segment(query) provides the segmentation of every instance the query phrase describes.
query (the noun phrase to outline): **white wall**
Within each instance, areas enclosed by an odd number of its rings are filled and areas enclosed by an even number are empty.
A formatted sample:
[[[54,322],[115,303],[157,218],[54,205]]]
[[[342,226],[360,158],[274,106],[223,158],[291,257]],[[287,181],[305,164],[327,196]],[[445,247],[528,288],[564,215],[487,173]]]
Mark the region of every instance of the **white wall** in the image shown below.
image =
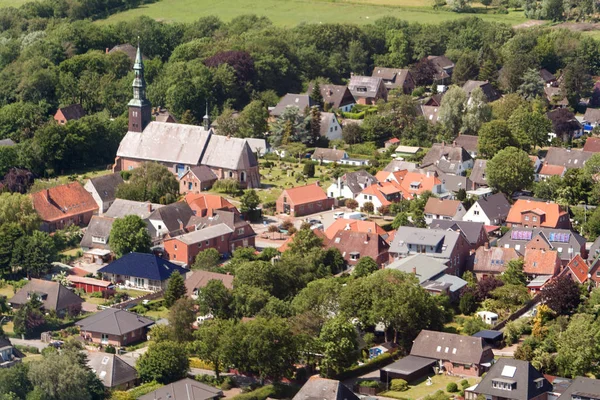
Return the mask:
[[[490,220],[481,208],[478,202],[475,202],[471,208],[466,212],[462,219],[463,221],[476,222],[480,222],[486,225],[493,225]]]

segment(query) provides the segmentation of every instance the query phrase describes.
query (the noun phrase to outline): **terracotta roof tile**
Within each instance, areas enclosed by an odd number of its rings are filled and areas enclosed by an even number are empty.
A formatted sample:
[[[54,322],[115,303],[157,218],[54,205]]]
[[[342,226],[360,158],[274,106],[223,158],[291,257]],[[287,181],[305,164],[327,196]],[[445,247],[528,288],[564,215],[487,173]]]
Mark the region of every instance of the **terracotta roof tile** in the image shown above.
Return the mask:
[[[562,210],[558,204],[531,200],[520,199],[515,202],[511,208],[507,218],[507,222],[519,224],[521,223],[521,213],[538,209],[546,213],[546,218],[542,225],[544,227],[557,227],[559,224],[559,218],[568,215],[566,211]]]
[[[551,176],[558,176],[562,177],[566,171],[566,170],[565,166],[544,164],[540,170],[539,173],[540,175]]]
[[[363,220],[346,219],[340,218],[336,220],[326,229],[325,234],[329,239],[333,238],[339,230],[348,230],[357,232],[370,233],[375,233],[379,234],[383,236],[388,234],[383,228],[374,222],[370,221],[361,221]]]
[[[588,277],[588,266],[585,260],[578,254],[570,261],[560,274],[560,276],[567,275],[571,276],[572,279],[578,283],[583,283],[587,281]]]
[[[195,213],[196,216],[212,216],[216,210],[227,210],[238,213],[237,208],[224,197],[218,195],[202,193],[199,194],[195,193],[189,193],[185,195],[185,201]]]
[[[554,276],[558,271],[558,269],[561,262],[560,257],[557,251],[538,249],[526,249],[524,259],[524,273],[531,275],[547,275]]]
[[[588,137],[583,148],[583,151],[591,152],[596,153],[600,152],[600,138],[594,137]]]
[[[325,192],[317,183],[313,184],[285,189],[281,195],[287,197],[288,203],[295,205],[308,203],[327,199],[327,196]]]
[[[453,217],[462,206],[461,202],[457,200],[444,200],[433,197],[430,197],[427,202],[424,211],[425,214],[437,214],[437,215]]]
[[[90,193],[86,191],[82,185],[77,182],[68,184],[59,186],[44,190],[31,194],[34,209],[36,210],[42,220],[50,222],[100,209]]]

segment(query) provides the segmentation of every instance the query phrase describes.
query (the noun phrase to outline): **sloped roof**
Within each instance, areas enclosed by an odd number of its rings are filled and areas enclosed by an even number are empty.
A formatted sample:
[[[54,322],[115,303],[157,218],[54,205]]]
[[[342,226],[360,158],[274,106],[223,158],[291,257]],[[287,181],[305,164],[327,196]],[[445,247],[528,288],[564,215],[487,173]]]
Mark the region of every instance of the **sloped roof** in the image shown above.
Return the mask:
[[[457,221],[437,219],[433,219],[429,227],[431,229],[440,229],[445,230],[460,231],[464,236],[467,241],[471,244],[476,244],[479,240],[482,231],[485,232],[484,224],[480,222],[462,221]]]
[[[246,170],[259,165],[256,158],[246,140],[241,138],[236,138],[212,134],[209,138],[201,160],[201,164],[213,167],[234,170]]]
[[[420,164],[424,166],[429,165],[437,165],[445,172],[450,172],[455,170],[450,166],[447,171],[443,169],[441,161],[446,161],[455,164],[461,163],[472,159],[469,153],[463,148],[459,146],[447,145],[438,143],[434,143]]]
[[[118,218],[122,218],[128,215],[137,215],[142,219],[146,219],[157,209],[163,207],[163,205],[154,203],[133,201],[131,200],[119,199],[117,198],[103,215],[105,217]]]
[[[544,80],[545,83],[548,83],[556,80],[556,77],[546,69],[542,68],[539,72],[540,77]]]
[[[77,182],[58,186],[48,189],[44,189],[31,195],[34,208],[42,220],[50,222],[92,211],[97,211],[99,208],[90,193],[86,191],[82,185]]]
[[[122,52],[126,54],[131,61],[134,61],[136,57],[137,49],[137,48],[132,45],[128,43],[124,43],[126,44],[119,44],[110,49],[108,53],[111,54],[117,52]],[[142,56],[143,60],[147,60],[147,56]]]
[[[340,150],[327,148],[316,148],[312,154],[311,159],[319,161],[323,160],[326,161],[333,161],[338,162],[343,159],[348,157],[344,150]]]
[[[325,103],[330,103],[332,108],[339,108],[354,103],[354,99],[347,86],[339,85],[323,84],[319,84],[321,95]],[[308,87],[308,93],[311,93],[313,88],[313,82]]]
[[[330,379],[322,378],[318,376],[312,376],[303,386],[298,393],[294,396],[292,400],[359,400],[359,398],[348,388],[339,381]]]
[[[585,150],[550,147],[547,152],[544,162],[551,165],[559,165],[568,168],[581,168],[585,163],[594,153]]]
[[[327,195],[323,189],[317,184],[308,184],[310,185],[301,186],[285,189],[281,195],[287,197],[288,203],[291,203],[295,205],[318,201],[327,199]]]
[[[487,180],[485,173],[487,165],[488,160],[476,159],[474,163],[470,176],[471,181],[479,185],[488,185]]]
[[[473,91],[477,88],[481,88],[488,102],[494,101],[500,98],[499,94],[491,84],[487,81],[481,81],[469,80],[463,85],[463,88],[469,97]]]
[[[534,249],[526,249],[524,256],[524,266],[523,271],[527,274],[536,275],[554,275],[558,264],[560,264],[560,257],[557,251],[552,250]]]
[[[376,233],[386,237],[387,232],[380,226],[376,223],[371,221],[366,221],[351,219],[337,218],[325,231],[325,235],[330,239],[334,237],[339,230],[349,230],[357,232],[370,233]]]
[[[284,96],[270,113],[274,116],[278,116],[282,115],[286,108],[291,107],[296,107],[299,109],[299,113],[303,115],[306,108],[311,107],[315,104],[308,94],[297,94],[289,93]]]
[[[372,175],[364,170],[360,170],[358,171],[345,173],[341,178],[341,180],[350,190],[355,195],[359,193],[363,190],[363,186],[369,186],[369,185],[377,182],[377,179]]]
[[[97,272],[144,278],[159,281],[164,281],[170,278],[171,274],[177,271],[184,275],[188,270],[161,258],[153,254],[131,252],[126,254],[102,268]]]
[[[520,258],[520,254],[513,248],[495,247],[489,247],[481,246],[476,249],[473,261],[473,270],[477,272],[502,273],[506,268],[509,261]]]
[[[448,267],[445,263],[436,259],[423,254],[415,254],[394,261],[387,265],[385,269],[393,269],[412,274],[413,272],[418,279],[420,284],[426,281],[434,279],[441,275]]]
[[[116,187],[124,182],[119,172],[105,175],[90,179],[89,182],[93,186],[100,197],[104,201],[111,201],[115,199]]]
[[[539,172],[540,175],[549,176],[557,176],[562,177],[566,171],[566,167],[559,165],[552,165],[544,163],[541,168]]]
[[[521,213],[539,209],[545,213],[546,217],[542,224],[543,227],[556,227],[559,222],[559,218],[569,214],[561,208],[559,204],[541,201],[519,199],[511,206],[509,214],[508,212],[507,222],[521,223]]]
[[[596,398],[600,397],[600,380],[596,379],[592,379],[587,377],[576,377],[564,392],[558,398],[558,400],[571,400],[572,398],[577,396],[589,398]]]
[[[492,221],[496,219],[503,220],[507,218],[511,209],[511,205],[506,198],[502,193],[497,193],[490,196],[483,197],[477,200],[479,206],[488,218]]]
[[[420,105],[420,109],[421,113],[426,120],[429,121],[434,124],[438,122],[439,118],[439,106]]]
[[[201,166],[196,166],[192,167],[183,175],[179,178],[180,182],[186,175],[191,174],[195,176],[199,181],[204,182],[217,180],[218,178],[210,168],[204,165],[199,165]]]
[[[374,98],[378,95],[380,86],[384,84],[382,78],[377,77],[361,76],[355,75],[350,78],[348,88],[352,94],[355,98],[359,97],[369,97]],[[364,87],[367,91],[359,91],[358,88],[362,88]]]
[[[389,205],[392,203],[384,196],[387,194],[402,193],[402,188],[399,184],[394,181],[386,181],[382,182],[376,183],[367,187],[359,193],[371,195],[377,197],[382,205]]]
[[[463,206],[461,202],[457,200],[451,200],[439,199],[434,197],[430,197],[427,202],[424,209],[424,214],[435,214],[439,215],[444,216],[454,217],[456,214]]]
[[[222,236],[233,232],[233,229],[222,223],[217,225],[211,226],[181,235],[167,240],[177,240],[185,244],[190,245],[199,243],[203,241],[208,240]]]
[[[408,227],[399,227],[395,235],[390,248],[390,252],[401,254],[408,254],[408,244],[418,244],[436,247],[436,253],[429,253],[436,258],[442,258],[449,259],[456,244],[459,239],[460,233],[452,231],[448,231],[422,228]]]
[[[584,152],[596,153],[600,152],[600,138],[590,136],[590,137],[587,138],[584,146],[583,149]]]
[[[412,198],[415,195],[419,195],[426,191],[433,191],[434,187],[442,183],[441,181],[434,172],[424,173],[421,171],[409,171],[400,178],[400,185],[402,189],[404,197],[408,199]],[[419,183],[419,187],[415,189],[412,183]]]
[[[571,277],[575,282],[579,283],[583,283],[587,281],[588,277],[588,272],[589,268],[587,262],[580,256],[582,255],[578,254],[571,259],[565,268],[561,271],[560,275],[567,275]]]
[[[117,151],[117,157],[132,158],[143,160],[168,162],[192,165],[198,164],[209,139],[211,130],[207,132],[202,126],[198,126],[152,121],[146,127],[143,132],[137,132],[129,131],[122,140]]]
[[[72,291],[57,282],[38,279],[31,279],[26,285],[16,292],[14,296],[7,301],[11,304],[24,305],[29,301],[28,297],[28,293],[35,293],[46,298],[40,299],[43,304],[44,310],[49,310],[58,311],[66,309],[72,306],[78,306],[84,301]]]
[[[180,223],[184,228],[187,227],[190,220],[194,215],[193,211],[186,202],[177,202],[159,208],[152,212],[148,219],[153,220],[161,220],[170,233],[181,229]]]
[[[187,193],[184,199],[185,201],[195,213],[195,215],[200,216],[206,209],[206,215],[212,216],[216,210],[225,209],[234,212],[238,212],[237,208],[225,198],[217,194],[201,193]]]
[[[462,147],[470,153],[476,153],[478,150],[478,136],[472,135],[460,135],[455,138],[454,143],[455,141],[456,145]]]
[[[583,120],[588,122],[591,123],[596,123],[596,124],[600,123],[600,109],[596,109],[588,107],[584,115]]]
[[[515,388],[511,390],[509,395],[511,399],[518,400],[531,400],[538,397],[547,392],[552,391],[552,386],[544,376],[532,366],[529,362],[520,360],[505,358],[499,358],[483,378],[473,391],[478,394],[484,394],[493,397],[506,398],[508,394],[506,390],[493,387],[493,381],[500,379],[504,381],[508,380],[515,383]],[[542,382],[541,387],[537,388],[538,379]]]
[[[548,87],[544,87],[544,91],[547,99],[548,101],[560,106],[564,106],[568,105],[568,101],[566,97],[562,93],[560,87],[546,86]]]
[[[186,378],[163,386],[145,395],[138,398],[138,400],[154,400],[159,399],[182,400],[206,400],[215,398],[219,398],[223,396],[223,392],[218,389],[189,378]]]
[[[343,257],[347,257],[350,253],[355,252],[359,253],[360,258],[368,256],[377,261],[381,255],[388,252],[389,248],[389,244],[377,233],[371,233],[359,232],[348,230],[339,230],[332,238],[327,241],[327,247],[334,247],[341,251]]]
[[[120,336],[139,329],[153,325],[154,321],[148,318],[140,316],[134,313],[128,311],[112,308],[108,308],[75,323],[80,326],[82,331],[95,332]]]
[[[109,247],[108,243],[106,244],[98,243],[94,243],[92,240],[93,237],[97,237],[108,238],[110,234],[114,220],[115,219],[103,216],[92,216],[90,222],[80,243],[80,246],[88,248],[93,247],[103,248],[108,249]]]
[[[77,283],[88,284],[107,288],[114,284],[111,282],[83,276],[73,275],[69,275],[65,278],[70,282],[73,283]]]
[[[327,134],[331,132],[329,132],[330,125],[330,121],[332,122],[337,121],[337,118],[335,114],[330,112],[321,112],[320,133],[321,136],[327,136]]]
[[[64,107],[59,108],[56,112],[61,111],[66,120],[68,121],[80,119],[86,115],[85,111],[81,105],[79,104],[71,104],[71,105]]]
[[[383,171],[388,172],[392,172],[404,170],[412,170],[416,169],[417,165],[417,164],[413,162],[409,162],[401,160],[391,160],[387,165],[383,170]]]
[[[493,354],[490,350],[487,357],[484,352],[488,347],[485,343],[482,338],[477,338],[442,332],[422,330],[414,341],[410,354],[416,356],[430,358],[438,360],[442,359],[454,362],[468,364],[479,364],[493,360]]]
[[[406,79],[412,79],[412,77],[409,69],[390,68],[380,67],[376,66],[372,73],[372,77],[378,77],[390,82],[385,82],[386,86],[391,89],[402,87]]]
[[[109,388],[116,387],[120,385],[137,379],[137,372],[135,368],[124,361],[119,355],[100,352],[87,352],[87,365],[102,382],[105,387]]]
[[[0,147],[11,147],[16,145],[16,144],[12,139],[8,138],[0,140]]]
[[[205,287],[209,281],[214,280],[221,281],[226,288],[231,289],[233,288],[233,284],[234,276],[227,274],[223,274],[201,270],[197,270],[190,273],[186,276],[185,283],[187,294],[191,295],[196,289]]]
[[[524,249],[526,244],[537,237],[549,244],[552,249],[556,249],[563,261],[570,261],[573,256],[580,253],[582,248],[585,248],[586,239],[577,233],[566,229],[544,228],[535,228],[515,227],[510,230],[498,240],[498,246],[515,248],[513,247],[520,246],[520,249]],[[594,244],[590,250],[590,255],[594,255]],[[572,252],[568,250],[572,248]]]
[[[444,55],[438,56],[434,56],[432,55],[427,57],[428,61],[429,60],[435,65],[442,68],[451,68],[455,66],[454,62],[452,62],[449,58]]]

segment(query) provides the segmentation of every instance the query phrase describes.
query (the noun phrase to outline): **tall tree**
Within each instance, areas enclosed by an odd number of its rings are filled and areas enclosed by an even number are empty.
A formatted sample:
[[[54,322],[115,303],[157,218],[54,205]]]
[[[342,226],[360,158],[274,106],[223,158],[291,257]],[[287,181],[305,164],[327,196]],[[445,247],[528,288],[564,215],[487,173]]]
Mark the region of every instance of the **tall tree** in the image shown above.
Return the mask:
[[[548,143],[548,134],[552,129],[552,123],[543,113],[530,111],[525,107],[518,107],[512,114],[508,120],[509,127],[521,149],[528,152],[536,146],[542,147]]]
[[[318,81],[315,81],[311,92],[309,96],[313,103],[315,105],[321,108],[324,106],[324,101],[321,92],[320,86]]]
[[[354,268],[353,275],[357,278],[363,277],[368,275],[379,270],[379,266],[375,260],[368,256],[364,256],[366,257],[361,257],[359,261]]]
[[[487,175],[490,186],[505,194],[510,195],[516,190],[529,188],[533,182],[533,175],[534,177],[533,167],[527,154],[523,151],[514,147],[508,147],[499,151],[487,164]]]
[[[321,113],[319,107],[313,106],[310,110],[310,130],[312,138],[311,143],[316,143],[320,140],[321,136]]]
[[[186,342],[191,340],[193,329],[192,325],[195,321],[194,302],[193,300],[187,297],[182,297],[177,300],[170,308],[168,317],[169,327],[171,330],[171,336],[174,342]]]
[[[234,321],[217,319],[206,321],[200,325],[194,334],[194,341],[191,346],[196,355],[201,359],[212,364],[215,375],[218,381],[220,377],[220,373],[222,368],[227,365],[227,352],[228,336],[232,335],[234,327]]]
[[[543,95],[544,91],[544,82],[541,77],[538,70],[531,68],[526,71],[522,78],[522,82],[517,91],[517,93],[524,97],[526,100],[530,101],[534,99]]]
[[[581,98],[589,97],[594,84],[587,66],[580,60],[577,59],[565,67],[563,74],[563,80],[561,88],[561,92],[565,94],[570,106],[573,108],[577,107]]]
[[[186,377],[189,369],[189,359],[184,345],[180,343],[169,341],[162,341],[164,342],[151,343],[147,351],[140,357],[136,367],[139,375],[142,382],[148,382],[155,381],[165,384],[173,382]]]
[[[439,111],[439,119],[450,132],[455,135],[459,133],[462,126],[462,122],[467,102],[467,97],[465,92],[461,87],[452,86],[446,93],[442,99]]]
[[[545,304],[559,315],[567,315],[573,313],[581,301],[580,286],[568,276],[562,276],[555,279],[546,285],[542,291],[542,298]]]
[[[491,119],[491,107],[487,104],[487,99],[481,88],[478,87],[472,91],[466,106],[466,111],[462,122],[461,133],[466,134],[478,134],[480,127]]]
[[[226,319],[230,317],[232,312],[231,308],[233,299],[231,291],[227,289],[221,280],[211,279],[199,292],[197,302],[199,306],[199,311],[205,315],[210,314],[219,319]]]
[[[132,252],[137,252],[146,253],[150,252],[151,240],[146,223],[138,215],[128,215],[124,217],[116,219],[113,223],[110,234],[109,241],[111,248],[117,257],[121,257],[125,254]]]
[[[241,205],[241,213],[257,210],[256,209],[260,203],[260,199],[256,191],[252,189],[247,189],[244,193],[240,199]]]
[[[38,277],[50,270],[52,262],[56,260],[58,256],[57,250],[51,236],[44,232],[36,231],[30,236],[21,236],[15,243],[13,251],[12,262],[13,266],[17,266],[22,268],[27,272],[28,276]]]
[[[132,171],[131,177],[129,181],[118,186],[116,197],[129,200],[144,201],[155,203],[168,204],[176,200],[179,193],[179,183],[173,174],[164,166],[155,162],[145,162]]]
[[[528,281],[523,271],[524,263],[523,259],[517,259],[509,261],[505,270],[502,274],[501,278],[504,283],[508,285],[523,285]]]
[[[511,146],[516,146],[517,144],[514,138],[507,122],[502,120],[493,120],[482,125],[479,132],[478,149],[478,153],[485,158],[492,158],[501,150]]]
[[[357,333],[356,329],[352,323],[340,316],[329,320],[324,324],[319,336],[319,342],[323,349],[323,357],[321,361],[321,369],[324,374],[329,377],[334,376],[349,367],[357,361],[359,355],[358,350]]]
[[[41,310],[42,304],[39,297],[34,293],[26,304],[19,308],[15,314],[13,322],[14,322],[14,329],[15,333],[28,337],[34,336],[40,332],[46,324],[46,320]]]
[[[186,295],[186,290],[183,276],[178,271],[174,271],[171,275],[169,279],[166,291],[164,297],[166,306],[170,307],[176,303],[180,299]]]
[[[556,344],[557,350],[556,363],[561,376],[571,377],[582,376],[589,372],[596,373],[599,368],[595,362],[600,356],[600,325],[597,319],[593,315],[587,314],[577,314],[572,317],[566,330],[560,337]]]
[[[200,252],[197,254],[191,269],[197,270],[196,269],[200,270],[213,271],[219,266],[221,257],[219,251],[213,248],[209,248]]]
[[[39,228],[40,222],[39,216],[34,209],[30,196],[17,193],[2,193],[0,196],[0,224],[13,223],[17,223],[25,232],[29,233]]]
[[[241,112],[238,119],[239,127],[238,137],[263,138],[268,131],[268,123],[267,121],[269,117],[268,110],[264,103],[260,100],[254,100],[247,104]]]

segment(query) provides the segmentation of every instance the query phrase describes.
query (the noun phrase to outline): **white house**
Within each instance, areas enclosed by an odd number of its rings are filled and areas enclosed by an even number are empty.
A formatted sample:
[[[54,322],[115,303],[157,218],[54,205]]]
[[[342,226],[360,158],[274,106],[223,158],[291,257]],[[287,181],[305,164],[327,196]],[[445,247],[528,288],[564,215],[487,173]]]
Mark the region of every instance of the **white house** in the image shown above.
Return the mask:
[[[327,196],[333,198],[340,198],[353,199],[365,188],[377,182],[376,178],[364,170],[353,172],[349,172],[338,178],[336,182],[332,183],[327,189]]]
[[[369,160],[367,159],[350,158],[340,159],[339,163],[343,165],[360,166],[368,166],[369,164]]]
[[[330,140],[336,140],[342,138],[342,127],[334,113],[326,112],[321,112],[320,135],[326,137]]]
[[[497,193],[493,195],[479,198],[471,207],[462,218],[463,221],[476,222],[480,222],[486,225],[501,225],[506,219],[510,210],[510,204],[506,198],[502,193]]]
[[[398,201],[402,199],[402,188],[395,182],[379,182],[365,188],[356,198],[360,208],[362,209],[367,202],[373,203],[375,213],[381,206],[388,206],[392,204],[392,202]]]
[[[111,174],[101,176],[88,180],[84,186],[84,189],[89,192],[99,208],[98,214],[101,215],[106,212],[115,200],[116,199],[115,195],[117,186],[124,182],[119,172]]]
[[[425,220],[428,225],[435,219],[452,220],[462,220],[462,218],[466,213],[465,208],[461,202],[457,200],[451,200],[439,199],[434,197],[430,197],[427,202],[424,211]]]

